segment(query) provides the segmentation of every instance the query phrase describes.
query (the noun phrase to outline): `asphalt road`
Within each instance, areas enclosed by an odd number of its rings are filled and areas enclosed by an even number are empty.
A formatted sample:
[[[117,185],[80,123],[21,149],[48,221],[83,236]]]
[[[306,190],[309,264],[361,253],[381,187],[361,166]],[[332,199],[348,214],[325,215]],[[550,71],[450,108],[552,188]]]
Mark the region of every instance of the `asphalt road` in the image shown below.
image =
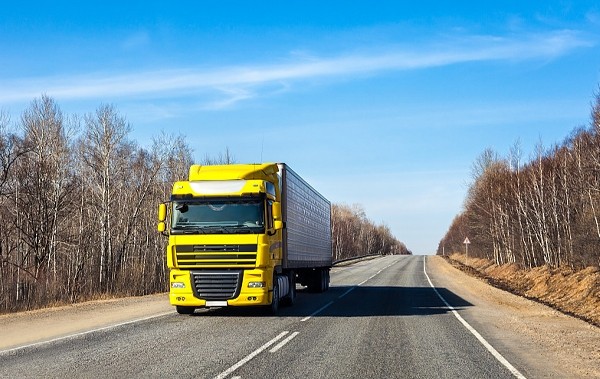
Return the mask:
[[[75,377],[98,378],[166,377],[189,378],[510,378],[515,377],[458,319],[430,285],[424,271],[424,256],[390,256],[336,268],[332,271],[332,286],[326,293],[314,294],[299,290],[296,304],[289,308],[283,308],[278,316],[264,316],[256,310],[227,308],[196,311],[195,315],[183,316],[175,313],[43,344],[0,353],[0,378],[68,378]],[[470,304],[444,288],[436,288],[437,292],[459,312]]]

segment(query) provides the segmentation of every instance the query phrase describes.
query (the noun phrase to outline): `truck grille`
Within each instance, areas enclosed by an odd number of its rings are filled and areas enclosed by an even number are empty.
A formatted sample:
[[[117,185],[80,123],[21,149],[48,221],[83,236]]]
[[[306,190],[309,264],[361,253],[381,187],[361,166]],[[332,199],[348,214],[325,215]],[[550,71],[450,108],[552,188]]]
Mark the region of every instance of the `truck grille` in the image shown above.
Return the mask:
[[[242,270],[235,270],[233,271],[191,271],[194,290],[196,297],[207,300],[223,300],[232,299],[238,296],[242,280]]]
[[[180,245],[176,246],[176,254],[178,266],[181,268],[209,267],[222,266],[232,266],[248,268],[255,267],[256,263],[257,248],[257,244],[245,244],[241,245]]]

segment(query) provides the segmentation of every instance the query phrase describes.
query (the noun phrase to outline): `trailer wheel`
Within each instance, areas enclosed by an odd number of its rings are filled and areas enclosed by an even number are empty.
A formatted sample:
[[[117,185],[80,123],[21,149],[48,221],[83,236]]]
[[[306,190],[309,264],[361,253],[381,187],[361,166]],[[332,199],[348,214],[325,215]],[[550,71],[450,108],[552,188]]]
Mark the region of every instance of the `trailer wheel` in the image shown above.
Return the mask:
[[[326,291],[328,287],[328,282],[327,275],[328,273],[326,269],[316,269],[310,273],[312,274],[309,279],[308,288],[310,292],[314,292],[319,293]]]
[[[184,306],[176,306],[176,310],[178,314],[187,315],[193,314],[195,310],[195,308],[194,307]]]
[[[324,292],[327,290],[328,286],[328,282],[327,273],[328,273],[326,269],[321,269],[320,271],[320,275],[321,283],[319,288],[319,292]]]

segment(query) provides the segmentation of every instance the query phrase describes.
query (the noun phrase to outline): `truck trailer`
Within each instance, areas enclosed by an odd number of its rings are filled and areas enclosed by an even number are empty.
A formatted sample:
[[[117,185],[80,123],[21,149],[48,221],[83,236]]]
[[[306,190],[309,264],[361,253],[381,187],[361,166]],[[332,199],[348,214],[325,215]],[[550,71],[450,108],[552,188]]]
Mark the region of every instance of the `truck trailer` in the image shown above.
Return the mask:
[[[192,314],[197,308],[211,307],[262,306],[273,314],[277,313],[279,305],[293,305],[296,295],[296,282],[313,292],[321,292],[328,289],[330,280],[329,271],[332,265],[331,203],[284,163],[264,163],[258,164],[206,165],[191,165],[188,180],[174,183],[170,200],[158,206],[158,230],[169,237],[165,260],[169,268],[170,302],[180,314]]]

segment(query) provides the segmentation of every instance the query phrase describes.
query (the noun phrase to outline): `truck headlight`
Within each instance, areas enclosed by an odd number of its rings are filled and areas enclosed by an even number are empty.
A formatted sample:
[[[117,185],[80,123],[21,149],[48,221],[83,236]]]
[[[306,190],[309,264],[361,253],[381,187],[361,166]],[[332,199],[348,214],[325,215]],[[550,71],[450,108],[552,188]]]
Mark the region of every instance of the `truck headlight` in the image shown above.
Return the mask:
[[[249,282],[248,285],[249,288],[264,288],[266,285],[266,283],[264,282]]]
[[[171,285],[172,288],[181,289],[185,288],[185,283],[181,282],[172,282]]]

